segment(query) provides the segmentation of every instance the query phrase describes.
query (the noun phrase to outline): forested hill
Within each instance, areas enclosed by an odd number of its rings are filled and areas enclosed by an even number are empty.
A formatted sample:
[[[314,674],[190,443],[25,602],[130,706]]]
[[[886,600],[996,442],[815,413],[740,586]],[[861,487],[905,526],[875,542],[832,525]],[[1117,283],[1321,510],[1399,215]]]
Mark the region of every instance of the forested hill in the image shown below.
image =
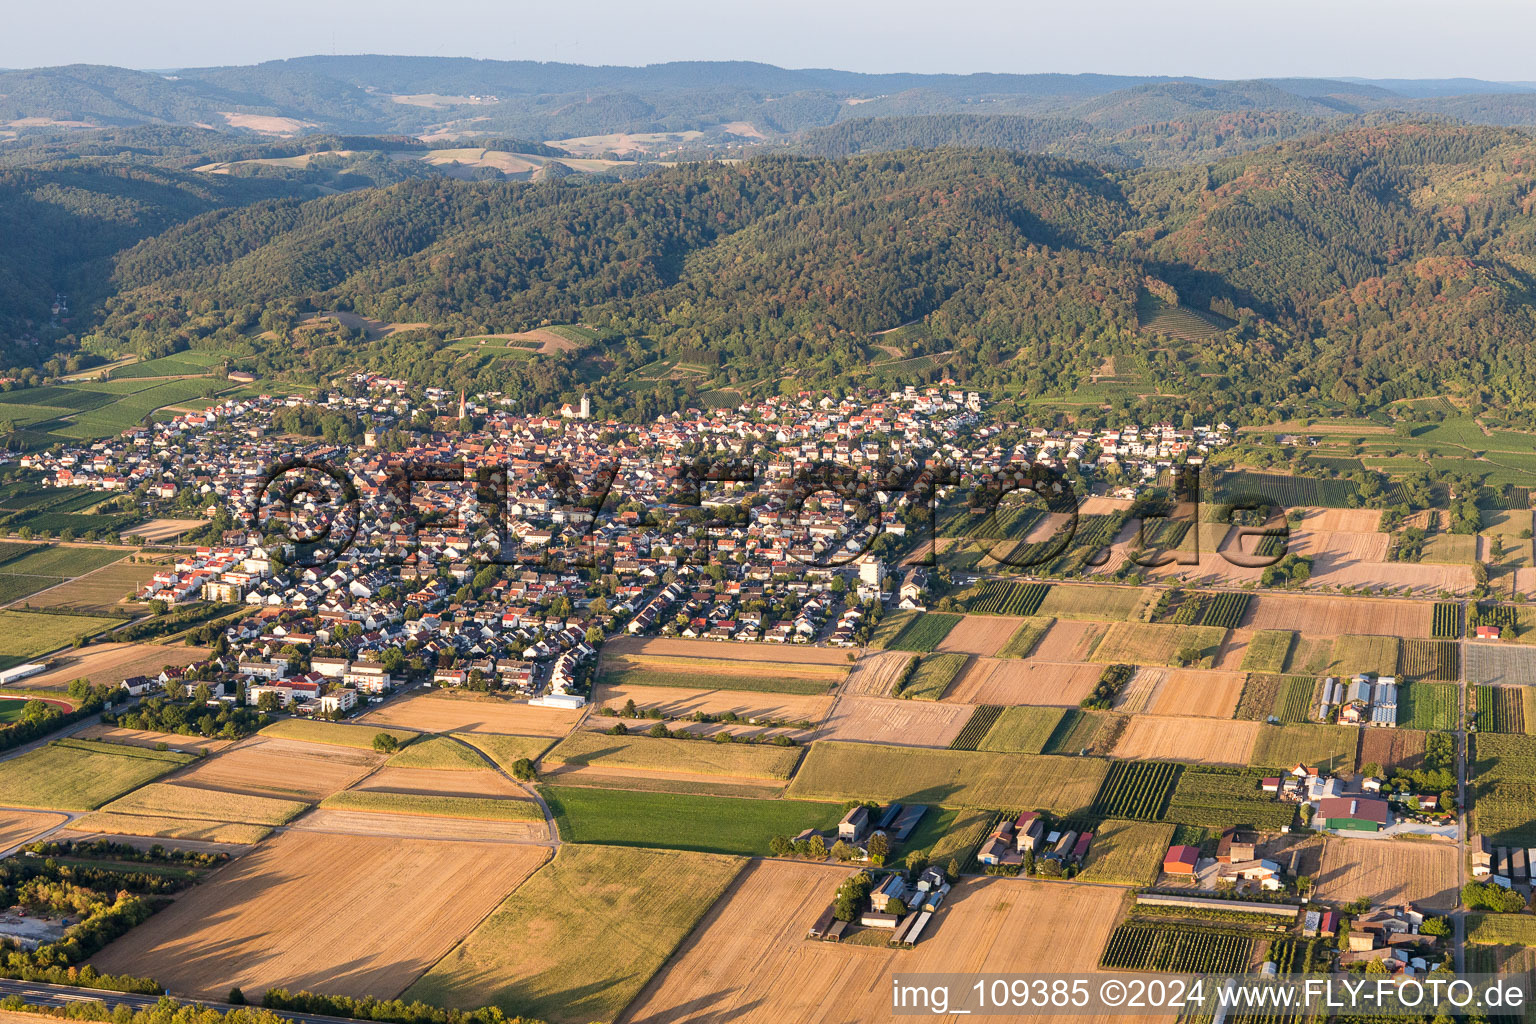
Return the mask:
[[[305,202],[283,199],[205,214],[143,243],[121,256],[102,334],[119,342],[231,347],[269,370],[320,372],[356,359],[395,372],[466,377],[541,404],[582,383],[610,404],[624,400],[628,369],[668,355],[702,366],[711,382],[744,389],[855,379],[878,354],[872,332],[920,319],[901,339],[901,356],[936,356],[912,371],[1030,395],[1070,391],[1115,355],[1160,383],[1151,395],[1113,399],[1196,409],[1244,422],[1285,409],[1365,409],[1453,384],[1511,409],[1528,410],[1536,340],[1531,244],[1536,227],[1536,147],[1524,133],[1437,124],[1392,124],[1288,144],[1194,170],[1120,171],[1053,158],[957,148],[860,156],[841,161],[790,157],[679,166],[632,183],[521,184],[421,181]],[[569,358],[513,366],[442,356],[446,338],[580,321],[606,340]],[[281,335],[314,309],[348,308],[383,321],[430,323],[433,329],[359,348],[270,346],[256,335],[263,327]],[[1233,317],[1237,325],[1156,342],[1137,328],[1150,302],[1176,303]],[[669,404],[660,383],[655,408]]]

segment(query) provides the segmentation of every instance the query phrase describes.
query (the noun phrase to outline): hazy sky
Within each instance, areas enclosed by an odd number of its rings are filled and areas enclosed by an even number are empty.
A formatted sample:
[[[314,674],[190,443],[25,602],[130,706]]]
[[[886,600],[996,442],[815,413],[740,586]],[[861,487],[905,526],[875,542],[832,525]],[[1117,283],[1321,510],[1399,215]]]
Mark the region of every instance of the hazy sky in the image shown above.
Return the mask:
[[[769,2],[674,0],[262,0],[252,3],[200,0],[59,0],[37,4],[9,0],[0,39],[0,67],[24,67],[82,62],[153,68],[245,63],[317,53],[387,53],[627,64],[686,59],[748,59],[792,67],[832,67],[858,71],[993,72],[1097,72],[1242,78],[1263,76],[1472,77],[1499,80],[1536,80],[1530,40],[1536,37],[1536,4],[1528,0],[987,0],[780,0]]]

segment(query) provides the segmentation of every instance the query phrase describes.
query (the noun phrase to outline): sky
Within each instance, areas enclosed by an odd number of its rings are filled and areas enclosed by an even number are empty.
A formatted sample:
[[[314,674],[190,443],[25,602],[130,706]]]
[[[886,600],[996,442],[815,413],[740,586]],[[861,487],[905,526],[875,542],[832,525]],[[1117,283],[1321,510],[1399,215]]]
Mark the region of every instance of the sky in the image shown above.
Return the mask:
[[[755,60],[787,67],[826,67],[869,72],[1090,72],[1241,78],[1290,76],[1469,78],[1536,81],[1529,40],[1536,37],[1536,4],[1526,0],[884,0],[513,0],[262,0],[252,3],[175,0],[60,0],[9,3],[0,40],[0,68],[94,63],[153,69],[248,63],[320,53],[379,53],[638,65],[674,60]]]

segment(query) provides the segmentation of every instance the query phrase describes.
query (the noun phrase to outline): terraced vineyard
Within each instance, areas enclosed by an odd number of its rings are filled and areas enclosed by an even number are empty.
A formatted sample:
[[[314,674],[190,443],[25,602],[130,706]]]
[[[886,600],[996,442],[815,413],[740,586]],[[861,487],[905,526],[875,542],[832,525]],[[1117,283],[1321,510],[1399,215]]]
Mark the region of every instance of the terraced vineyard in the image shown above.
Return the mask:
[[[1181,774],[1182,765],[1169,762],[1122,762],[1113,763],[1094,801],[1092,813],[1103,816],[1139,820],[1156,820],[1162,817]]]
[[[968,611],[984,614],[997,614],[1009,616],[1034,616],[1050,589],[1049,584],[1025,584],[1002,581],[990,581],[985,584],[979,597],[969,607]]]
[[[1432,636],[1437,639],[1455,640],[1461,636],[1460,614],[1460,606],[1454,603],[1442,602],[1434,605]]]
[[[1244,935],[1223,933],[1207,929],[1198,930],[1137,923],[1119,925],[1112,934],[1100,959],[1100,966],[1109,969],[1209,973],[1246,972],[1253,953],[1254,939]]]
[[[1475,687],[1476,721],[1478,731],[1517,734],[1524,734],[1526,730],[1524,710],[1525,688],[1493,686],[1484,685]]]
[[[950,749],[976,751],[982,741],[1003,712],[1004,708],[998,705],[979,705],[975,710],[966,725],[950,744]]]

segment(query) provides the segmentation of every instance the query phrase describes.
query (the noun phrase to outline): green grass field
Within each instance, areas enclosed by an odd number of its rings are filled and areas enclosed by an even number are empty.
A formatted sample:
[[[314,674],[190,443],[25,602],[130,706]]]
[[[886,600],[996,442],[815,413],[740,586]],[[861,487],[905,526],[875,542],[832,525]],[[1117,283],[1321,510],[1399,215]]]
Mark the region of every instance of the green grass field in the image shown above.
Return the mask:
[[[920,613],[914,610],[903,610],[884,615],[873,631],[869,645],[872,649],[881,650],[889,649],[890,645]]]
[[[790,797],[818,799],[863,799],[991,808],[1047,809],[1069,814],[1089,808],[1107,771],[1107,762],[1095,759],[889,746],[854,742],[820,741],[814,744],[787,790]]]
[[[598,732],[578,731],[567,737],[543,755],[542,763],[582,765],[781,780],[788,779],[803,751],[801,747],[782,747],[769,744],[721,743],[708,739],[655,738],[640,734],[613,736]]]
[[[94,810],[124,794],[194,760],[192,755],[177,755],[105,744],[88,745],[55,743],[0,763],[0,805],[68,810]],[[141,756],[146,753],[159,756]]]
[[[3,564],[0,570],[6,573],[71,578],[78,577],[122,559],[131,552],[121,548],[61,546],[55,545],[33,545],[33,550]]]
[[[1329,673],[1336,675],[1353,675],[1359,673],[1393,675],[1397,670],[1400,641],[1397,637],[1368,635],[1344,635],[1335,641]]]
[[[1125,622],[1143,608],[1149,599],[1149,591],[1131,587],[1071,586],[1057,584],[1052,586],[1036,613],[1038,616],[1113,622]]]
[[[515,890],[495,912],[403,994],[405,1000],[467,1010],[494,1005],[507,1014],[565,1024],[615,1020],[665,962],[745,865],[742,858],[673,851],[574,845],[562,847],[554,859]]]
[[[539,788],[555,817],[562,838],[567,842],[666,848],[750,856],[768,854],[768,843],[776,834],[792,837],[806,828],[831,828],[843,814],[841,804],[798,800],[757,799],[546,785]]]
[[[1400,727],[1433,731],[1449,731],[1458,728],[1459,721],[1460,686],[1450,683],[1412,682],[1399,685],[1397,722]]]
[[[1174,824],[1109,819],[1102,822],[1093,830],[1094,838],[1087,860],[1076,877],[1083,881],[1144,886],[1155,882],[1160,871],[1163,857],[1171,841],[1175,828]]]
[[[1180,653],[1187,651],[1198,653],[1199,657],[1190,663],[1208,667],[1227,632],[1222,628],[1190,625],[1124,622],[1112,624],[1090,657],[1092,661],[1104,664],[1120,664],[1158,666],[1173,666],[1181,664]]]
[[[1287,630],[1262,630],[1256,632],[1250,640],[1241,663],[1241,669],[1248,672],[1279,673],[1283,670],[1296,634]]]
[[[909,855],[916,853],[930,863],[945,867],[952,858],[965,863],[976,848],[987,836],[995,815],[994,811],[984,808],[930,807],[918,826],[897,851],[897,858],[904,862]]]

